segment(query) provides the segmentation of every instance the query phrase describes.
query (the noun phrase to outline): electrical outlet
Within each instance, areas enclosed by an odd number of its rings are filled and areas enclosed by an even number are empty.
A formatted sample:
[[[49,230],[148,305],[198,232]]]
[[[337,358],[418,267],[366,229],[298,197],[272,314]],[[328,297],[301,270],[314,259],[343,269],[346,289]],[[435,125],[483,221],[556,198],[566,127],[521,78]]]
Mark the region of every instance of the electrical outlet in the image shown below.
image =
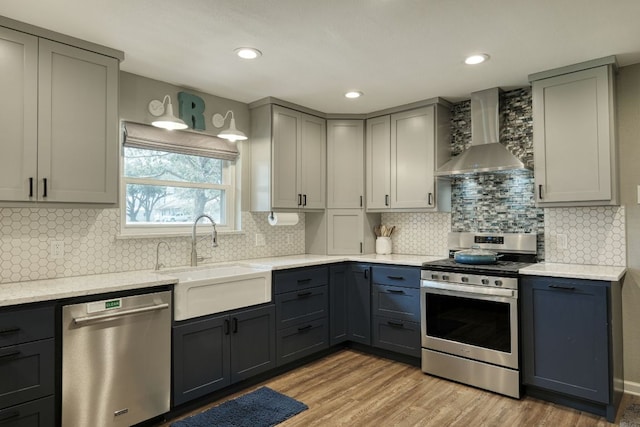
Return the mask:
[[[50,257],[53,259],[60,259],[64,258],[64,241],[51,241],[50,248]]]
[[[255,245],[258,246],[264,246],[266,245],[265,236],[264,234],[258,233],[255,236]]]
[[[293,243],[293,234],[288,233],[287,235],[286,233],[286,244],[288,245],[292,245]]]
[[[567,243],[567,236],[564,234],[557,234],[556,238],[556,242],[557,248],[562,249],[567,249],[568,244]]]

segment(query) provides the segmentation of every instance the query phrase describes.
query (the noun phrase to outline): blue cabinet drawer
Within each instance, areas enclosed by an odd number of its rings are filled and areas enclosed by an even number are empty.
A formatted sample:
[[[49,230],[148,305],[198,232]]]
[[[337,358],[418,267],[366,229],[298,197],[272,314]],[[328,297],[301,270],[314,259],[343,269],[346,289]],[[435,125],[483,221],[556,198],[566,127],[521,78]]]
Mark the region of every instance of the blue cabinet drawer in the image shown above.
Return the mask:
[[[0,426],[5,427],[25,427],[29,426],[48,427],[53,427],[56,425],[55,418],[55,404],[53,396],[44,398],[3,409],[0,409]]]
[[[420,324],[418,323],[399,320],[381,317],[374,317],[372,322],[373,330],[373,346],[415,357],[421,357],[421,349]]]
[[[420,322],[420,290],[412,288],[405,288],[397,286],[388,286],[375,284],[373,286],[372,311],[374,316],[382,316],[397,319],[415,322]]]
[[[328,323],[326,318],[322,318],[292,327],[277,331],[276,337],[277,339],[277,365],[281,366],[285,364],[324,349],[328,348]]]
[[[327,316],[328,312],[328,285],[303,289],[296,291],[276,295],[275,299],[276,305],[276,316],[277,328],[281,329]]]
[[[420,267],[414,267],[382,266],[373,265],[372,268],[372,283],[376,284],[398,286],[414,288],[420,288]]]
[[[50,395],[54,393],[54,342],[53,338],[34,342],[0,348],[0,408],[4,408]]]
[[[13,308],[3,309],[0,313],[0,347],[11,346],[19,344],[54,337],[54,310],[53,306],[40,306],[42,307],[24,308],[15,307]]]
[[[328,266],[322,266],[320,267],[313,267],[279,271],[274,272],[273,279],[275,291],[276,294],[295,291],[299,290],[328,284]]]

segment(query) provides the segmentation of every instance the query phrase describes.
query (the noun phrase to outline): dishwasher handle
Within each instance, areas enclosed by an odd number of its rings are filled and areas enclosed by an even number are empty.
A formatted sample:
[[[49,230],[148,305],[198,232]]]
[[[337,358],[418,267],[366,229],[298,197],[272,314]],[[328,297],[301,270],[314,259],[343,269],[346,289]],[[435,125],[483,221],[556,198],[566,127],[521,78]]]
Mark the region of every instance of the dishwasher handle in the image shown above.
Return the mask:
[[[117,312],[91,316],[87,316],[75,318],[73,320],[75,324],[81,324],[93,321],[107,319],[113,319],[129,315],[147,312],[160,310],[169,308],[169,303],[163,303],[156,305],[143,307],[127,310]]]

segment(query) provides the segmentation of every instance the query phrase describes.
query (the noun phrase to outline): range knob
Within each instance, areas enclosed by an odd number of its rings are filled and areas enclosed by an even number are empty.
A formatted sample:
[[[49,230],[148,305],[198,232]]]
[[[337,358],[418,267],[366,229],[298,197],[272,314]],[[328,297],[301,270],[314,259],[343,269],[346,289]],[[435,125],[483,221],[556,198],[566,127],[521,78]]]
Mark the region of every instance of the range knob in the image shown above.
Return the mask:
[[[495,282],[494,282],[496,286],[501,287],[503,284],[502,280],[495,280]]]
[[[438,280],[439,278],[440,277],[436,274],[431,274],[431,279],[434,280]]]
[[[447,275],[443,275],[442,278],[443,280],[447,281],[449,280],[449,276]]]
[[[481,282],[484,285],[488,285],[490,283],[489,279],[482,279]]]
[[[469,282],[469,278],[467,277],[463,277],[465,276],[461,277],[461,281],[464,283],[465,283]]]

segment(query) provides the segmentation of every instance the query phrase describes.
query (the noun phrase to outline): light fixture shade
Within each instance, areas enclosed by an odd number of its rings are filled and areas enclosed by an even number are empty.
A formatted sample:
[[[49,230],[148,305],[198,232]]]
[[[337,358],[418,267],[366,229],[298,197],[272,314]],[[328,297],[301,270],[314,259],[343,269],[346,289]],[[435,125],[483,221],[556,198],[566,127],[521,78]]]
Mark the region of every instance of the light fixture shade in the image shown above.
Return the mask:
[[[164,114],[158,117],[151,123],[153,126],[169,130],[178,130],[187,129],[188,125],[182,120],[174,115],[170,97],[169,95],[165,95],[162,104],[167,100],[167,104],[165,109]]]
[[[235,119],[232,115],[229,128],[216,135],[220,138],[226,139],[232,142],[244,140],[248,140],[247,136],[236,128]]]

